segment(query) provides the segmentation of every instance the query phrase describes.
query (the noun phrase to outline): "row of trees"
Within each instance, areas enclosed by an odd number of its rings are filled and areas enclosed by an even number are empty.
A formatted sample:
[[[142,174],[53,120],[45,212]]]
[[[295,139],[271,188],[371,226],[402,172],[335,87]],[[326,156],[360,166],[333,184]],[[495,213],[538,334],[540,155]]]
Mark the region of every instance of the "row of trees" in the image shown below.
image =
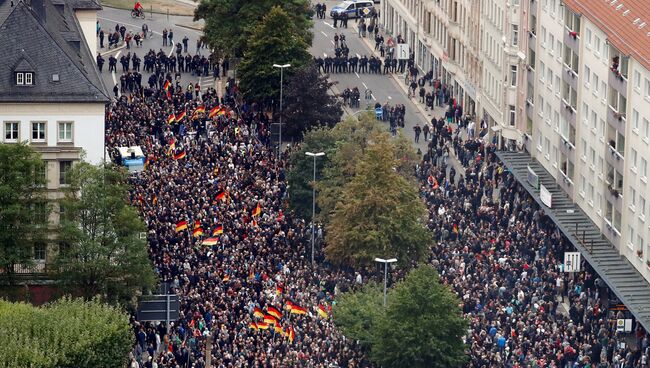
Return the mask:
[[[284,69],[284,102],[283,115],[284,133],[286,137],[300,138],[303,132],[313,126],[332,126],[338,122],[342,114],[340,103],[329,92],[331,85],[318,71],[308,50],[311,45],[313,36],[311,29],[311,8],[308,0],[250,0],[246,1],[224,0],[202,0],[195,12],[195,19],[205,19],[204,37],[217,57],[233,57],[241,61],[237,68],[240,89],[248,102],[254,102],[277,109],[280,97],[280,70],[272,66],[276,64],[290,64],[291,67]]]
[[[135,209],[129,204],[127,174],[123,168],[107,165],[95,166],[83,162],[75,165],[67,175],[68,185],[63,189],[64,197],[54,202],[47,197],[46,180],[44,164],[39,154],[26,144],[0,145],[0,245],[0,268],[11,283],[15,282],[15,266],[33,267],[35,247],[50,244],[46,249],[56,251],[48,260],[49,272],[64,292],[90,299],[98,295],[105,301],[118,305],[130,306],[135,295],[153,289],[157,280],[148,256],[146,240],[139,235],[147,229]],[[55,207],[58,207],[59,222],[55,226],[51,220]]]
[[[371,268],[375,258],[397,258],[401,269],[410,271],[404,279],[394,284],[388,293],[388,305],[382,306],[383,293],[380,286],[371,284],[338,297],[333,308],[334,321],[347,337],[356,340],[376,364],[387,367],[459,367],[465,360],[465,348],[462,338],[466,331],[467,323],[462,317],[458,298],[448,287],[440,284],[436,270],[427,265],[420,265],[433,243],[432,237],[423,222],[428,218],[427,209],[419,197],[416,180],[413,175],[417,157],[409,141],[402,137],[392,139],[370,112],[357,118],[351,117],[331,128],[320,127],[307,132],[299,150],[293,153],[288,179],[291,206],[300,217],[310,218],[313,185],[318,191],[318,220],[325,225],[325,255],[327,260],[336,265],[358,268]],[[305,152],[326,152],[317,162],[318,181],[313,183],[313,161],[306,158]]]

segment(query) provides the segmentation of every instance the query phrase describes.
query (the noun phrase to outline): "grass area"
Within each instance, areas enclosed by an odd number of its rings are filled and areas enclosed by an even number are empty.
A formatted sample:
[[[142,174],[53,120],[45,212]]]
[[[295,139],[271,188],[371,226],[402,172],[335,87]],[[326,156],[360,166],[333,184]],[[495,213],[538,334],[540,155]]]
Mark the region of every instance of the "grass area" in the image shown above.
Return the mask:
[[[193,16],[195,7],[191,5],[172,0],[145,0],[140,2],[143,6],[148,17],[151,10],[156,13],[166,14],[168,10],[170,15]],[[129,10],[133,9],[135,2],[134,0],[101,0],[102,5],[116,8]]]

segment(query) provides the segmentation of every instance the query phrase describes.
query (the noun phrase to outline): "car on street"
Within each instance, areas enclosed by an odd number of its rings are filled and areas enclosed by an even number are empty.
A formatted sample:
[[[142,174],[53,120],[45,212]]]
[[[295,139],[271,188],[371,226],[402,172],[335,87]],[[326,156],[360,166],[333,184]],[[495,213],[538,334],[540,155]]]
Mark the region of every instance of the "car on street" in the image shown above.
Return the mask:
[[[359,0],[355,1],[347,0],[342,2],[338,5],[332,8],[329,15],[333,18],[335,14],[340,16],[344,13],[347,14],[348,18],[352,18],[356,17],[357,11],[362,12],[366,9],[371,10],[374,6],[373,0]]]

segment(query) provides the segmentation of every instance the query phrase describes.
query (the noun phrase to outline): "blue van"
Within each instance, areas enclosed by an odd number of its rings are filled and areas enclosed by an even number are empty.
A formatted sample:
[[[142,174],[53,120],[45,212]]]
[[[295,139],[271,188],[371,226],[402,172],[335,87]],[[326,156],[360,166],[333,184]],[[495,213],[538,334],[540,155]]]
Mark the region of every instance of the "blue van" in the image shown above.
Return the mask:
[[[370,10],[374,7],[373,0],[359,0],[355,1],[351,0],[346,0],[331,9],[330,15],[333,19],[334,14],[340,15],[346,13],[349,18],[353,18],[357,16],[357,8],[361,14],[366,8]]]

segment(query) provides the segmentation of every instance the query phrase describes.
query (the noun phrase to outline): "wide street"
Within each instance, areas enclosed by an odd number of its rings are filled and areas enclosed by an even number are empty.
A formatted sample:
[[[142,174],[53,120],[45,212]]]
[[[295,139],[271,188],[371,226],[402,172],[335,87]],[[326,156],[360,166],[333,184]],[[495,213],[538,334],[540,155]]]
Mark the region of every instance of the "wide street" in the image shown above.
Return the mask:
[[[163,49],[162,34],[163,29],[172,29],[174,34],[174,43],[180,42],[186,35],[188,39],[188,53],[193,56],[196,52],[196,42],[203,32],[178,25],[188,25],[193,22],[191,17],[181,16],[176,16],[146,12],[145,20],[132,18],[128,10],[105,7],[98,14],[98,20],[103,30],[114,30],[116,24],[123,25],[132,33],[141,32],[142,26],[145,22],[154,37],[144,40],[141,47],[135,48],[135,42],[131,42],[131,49],[127,50],[124,44],[110,50],[106,49],[109,42],[105,39],[104,49],[100,49],[98,40],[98,51],[106,59],[102,76],[107,87],[111,92],[114,85],[119,83],[121,72],[121,67],[119,63],[119,58],[128,53],[136,53],[141,59],[151,49],[157,52]],[[212,77],[195,77],[188,73],[182,73],[181,85],[185,86],[190,82],[194,83],[198,82],[203,87],[214,86]],[[108,73],[108,57],[113,54],[118,60],[117,73]],[[166,46],[165,51],[170,55],[174,50],[174,46]],[[149,77],[148,73],[143,73],[143,85]],[[200,53],[208,53],[207,49],[201,49]],[[146,1],[142,4],[148,9]]]

